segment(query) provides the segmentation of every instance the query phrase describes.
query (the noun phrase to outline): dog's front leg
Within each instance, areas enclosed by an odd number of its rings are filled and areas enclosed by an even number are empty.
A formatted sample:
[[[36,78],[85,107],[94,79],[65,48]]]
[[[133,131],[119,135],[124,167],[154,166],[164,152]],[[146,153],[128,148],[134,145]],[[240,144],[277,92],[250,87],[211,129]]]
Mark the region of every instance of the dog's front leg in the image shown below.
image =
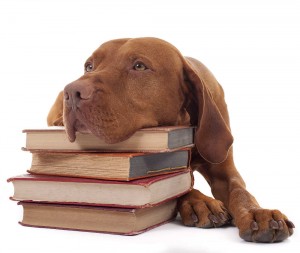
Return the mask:
[[[246,189],[245,183],[235,167],[232,157],[232,149],[226,161],[221,164],[213,164],[205,163],[203,159],[199,158],[194,163],[194,169],[198,170],[206,179],[211,186],[212,192],[217,201],[221,201],[227,209],[233,220],[233,224],[238,227],[240,237],[247,241],[256,242],[275,242],[282,241],[292,235],[294,226],[292,222],[283,214],[277,210],[262,209],[256,200]],[[204,205],[198,203],[207,203],[207,197],[194,189],[190,194],[183,197],[179,203],[179,210],[184,224],[191,225],[191,220],[195,221],[193,226],[197,226],[197,219],[207,213],[205,209],[199,207]],[[221,225],[226,223],[220,223],[222,215],[215,221]],[[223,210],[223,206],[219,203]],[[213,203],[211,198],[210,203]]]

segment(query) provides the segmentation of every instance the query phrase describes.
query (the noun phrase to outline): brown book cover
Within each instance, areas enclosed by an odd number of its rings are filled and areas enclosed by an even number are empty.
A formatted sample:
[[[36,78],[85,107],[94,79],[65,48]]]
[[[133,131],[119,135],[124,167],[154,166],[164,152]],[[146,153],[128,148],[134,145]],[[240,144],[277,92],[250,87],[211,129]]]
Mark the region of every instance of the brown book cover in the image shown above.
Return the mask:
[[[28,129],[22,130],[26,135],[26,143],[24,149],[27,150],[40,150],[72,152],[74,151],[87,152],[85,151],[91,152],[95,151],[108,152],[162,152],[179,149],[185,147],[193,147],[193,139],[194,127],[184,126],[171,126],[169,127],[159,127],[147,128],[139,130],[126,140],[115,144],[108,144],[90,133],[76,133],[76,138],[75,142],[70,142],[67,137],[64,127],[51,127],[36,129]]]
[[[183,149],[170,152],[156,153],[94,153],[62,152],[32,152],[32,163],[29,172],[35,174],[53,175],[62,176],[92,178],[114,180],[122,180],[127,181],[139,178],[147,177],[159,174],[171,173],[175,171],[189,167],[190,149]]]
[[[93,205],[121,207],[126,208],[143,208],[157,205],[178,197],[190,191],[193,185],[193,178],[190,170],[179,171],[179,172],[130,181],[131,182],[119,181],[100,180],[90,179],[52,176],[35,175],[27,174],[10,178],[7,182],[12,182],[14,187],[14,193],[11,199],[13,200],[31,202],[46,202],[68,204]]]
[[[75,205],[52,204],[29,202],[19,202],[19,204],[23,206],[23,219],[19,223],[22,225],[35,227],[60,229],[107,233],[126,235],[136,235],[166,223],[174,219],[177,213],[177,200],[175,199],[159,205],[147,208],[135,209],[116,208]]]

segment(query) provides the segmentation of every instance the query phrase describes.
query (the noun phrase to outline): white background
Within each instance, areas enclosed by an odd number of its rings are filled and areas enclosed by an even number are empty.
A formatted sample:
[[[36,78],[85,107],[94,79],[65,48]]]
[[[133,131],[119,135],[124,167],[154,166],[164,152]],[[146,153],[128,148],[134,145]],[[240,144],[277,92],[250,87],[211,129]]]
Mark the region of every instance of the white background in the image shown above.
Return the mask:
[[[8,177],[23,173],[30,167],[31,154],[20,151],[25,139],[20,130],[27,127],[46,126],[46,115],[57,94],[65,85],[79,77],[83,72],[84,61],[101,43],[114,38],[150,36],[162,38],[174,44],[183,54],[197,58],[210,68],[224,88],[231,118],[232,129],[235,140],[234,148],[236,165],[247,183],[249,189],[257,198],[263,207],[281,209],[299,227],[299,206],[300,106],[300,2],[296,0],[248,1],[236,0],[160,1],[118,1],[114,0],[98,1],[54,1],[1,0],[0,5],[0,111],[1,125],[0,154],[1,158],[0,173],[0,225],[1,233],[0,252],[98,252],[163,252],[168,253],[185,252],[300,252],[299,230],[295,230],[294,236],[282,243],[269,245],[245,243],[240,239],[236,228],[204,229],[182,227],[179,221],[163,226],[138,236],[132,237],[23,227],[17,224],[22,217],[22,208],[7,198],[12,195],[13,187],[5,181]],[[196,187],[209,194],[209,189],[201,177],[196,176]]]

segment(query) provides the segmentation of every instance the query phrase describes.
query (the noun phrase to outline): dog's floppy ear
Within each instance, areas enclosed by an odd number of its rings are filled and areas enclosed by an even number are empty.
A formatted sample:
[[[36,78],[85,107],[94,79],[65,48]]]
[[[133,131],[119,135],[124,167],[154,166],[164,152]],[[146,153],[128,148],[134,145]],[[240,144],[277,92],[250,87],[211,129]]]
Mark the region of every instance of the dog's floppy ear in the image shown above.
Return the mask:
[[[63,91],[61,91],[58,95],[48,114],[47,119],[48,126],[63,126],[63,102],[64,98]]]
[[[183,61],[184,67],[185,81],[189,86],[190,92],[193,98],[187,109],[190,115],[192,125],[193,124],[197,124],[197,128],[195,134],[195,144],[200,155],[207,161],[211,163],[221,163],[226,160],[230,148],[233,142],[233,138],[231,134],[230,130],[220,112],[211,94],[200,75],[199,70],[193,60],[184,57]]]

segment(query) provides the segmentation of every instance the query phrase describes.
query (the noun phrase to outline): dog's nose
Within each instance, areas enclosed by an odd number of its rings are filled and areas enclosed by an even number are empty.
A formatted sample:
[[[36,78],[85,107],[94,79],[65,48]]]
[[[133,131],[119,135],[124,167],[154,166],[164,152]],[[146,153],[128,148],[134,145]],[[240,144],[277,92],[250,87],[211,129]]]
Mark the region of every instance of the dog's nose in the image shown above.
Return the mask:
[[[66,105],[70,107],[74,110],[79,107],[83,100],[88,100],[91,98],[93,91],[93,90],[90,86],[85,84],[84,81],[78,81],[80,80],[76,81],[67,85],[64,89],[64,97]]]

